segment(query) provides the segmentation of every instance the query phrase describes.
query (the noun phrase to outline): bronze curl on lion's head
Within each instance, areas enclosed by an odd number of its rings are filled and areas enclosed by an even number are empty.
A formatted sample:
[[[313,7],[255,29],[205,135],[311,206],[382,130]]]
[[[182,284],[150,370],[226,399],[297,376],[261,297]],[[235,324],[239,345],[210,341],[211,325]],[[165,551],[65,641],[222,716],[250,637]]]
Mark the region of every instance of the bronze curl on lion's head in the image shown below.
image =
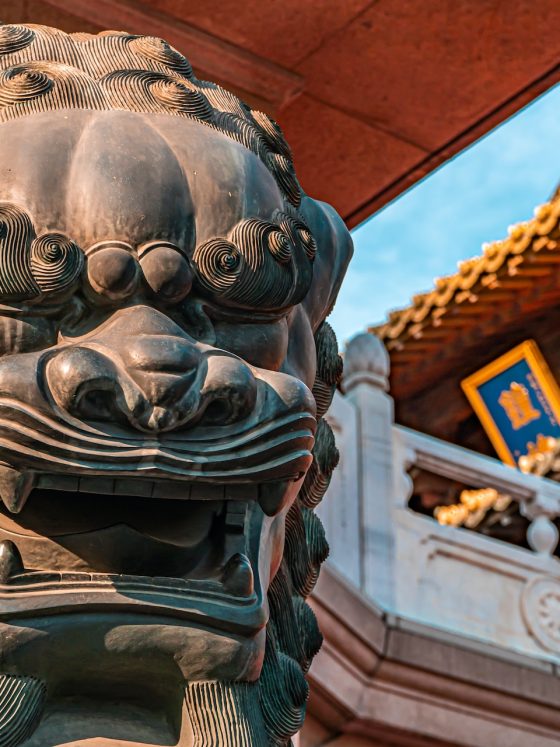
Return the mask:
[[[325,415],[342,370],[334,335],[326,321],[352,252],[349,233],[333,209],[304,195],[295,175],[291,152],[277,123],[216,84],[198,80],[184,57],[160,39],[117,32],[70,35],[44,26],[0,26],[0,746],[77,744],[177,744],[185,747],[284,746],[301,726],[308,691],[304,675],[322,641],[312,612],[306,603],[328,549],[315,509],[324,494],[338,457]]]

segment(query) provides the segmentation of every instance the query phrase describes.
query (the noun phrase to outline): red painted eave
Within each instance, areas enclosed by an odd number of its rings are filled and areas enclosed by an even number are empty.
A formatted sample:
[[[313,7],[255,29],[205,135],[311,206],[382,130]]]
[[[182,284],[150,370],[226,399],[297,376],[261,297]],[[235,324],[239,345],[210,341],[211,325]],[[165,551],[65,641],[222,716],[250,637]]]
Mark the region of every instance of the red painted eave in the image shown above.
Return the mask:
[[[400,193],[560,80],[560,4],[551,0],[487,0],[483,3],[466,0],[289,0],[153,0],[146,2],[119,0],[7,0],[1,10],[3,22],[41,22],[71,31],[115,28],[165,37],[189,58],[198,74],[220,81],[277,118],[293,148],[299,178],[307,193],[332,203],[353,227]]]

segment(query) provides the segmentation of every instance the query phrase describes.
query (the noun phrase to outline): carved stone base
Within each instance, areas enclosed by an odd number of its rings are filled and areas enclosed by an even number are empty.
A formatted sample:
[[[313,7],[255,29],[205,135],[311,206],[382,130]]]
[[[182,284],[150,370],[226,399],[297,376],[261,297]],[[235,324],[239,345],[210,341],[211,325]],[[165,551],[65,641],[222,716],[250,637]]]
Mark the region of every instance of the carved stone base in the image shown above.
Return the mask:
[[[266,734],[260,706],[258,684],[242,683],[196,682],[190,684],[186,690],[186,700],[188,712],[191,721],[194,737],[193,747],[266,747],[269,743]]]
[[[39,720],[44,706],[46,691],[45,684],[34,678],[9,675],[0,675],[0,747],[19,747],[33,732]]]
[[[302,726],[308,687],[297,664],[282,654],[271,653],[270,648],[262,678],[254,683],[208,681],[190,683],[186,686],[182,724],[175,727],[161,714],[150,713],[145,709],[121,702],[100,703],[95,713],[90,703],[74,698],[67,698],[51,703],[44,709],[45,688],[37,679],[1,676],[0,747],[65,747],[84,744],[93,747],[134,747],[141,744],[149,747],[289,747],[291,734]],[[43,720],[38,724],[42,712]]]

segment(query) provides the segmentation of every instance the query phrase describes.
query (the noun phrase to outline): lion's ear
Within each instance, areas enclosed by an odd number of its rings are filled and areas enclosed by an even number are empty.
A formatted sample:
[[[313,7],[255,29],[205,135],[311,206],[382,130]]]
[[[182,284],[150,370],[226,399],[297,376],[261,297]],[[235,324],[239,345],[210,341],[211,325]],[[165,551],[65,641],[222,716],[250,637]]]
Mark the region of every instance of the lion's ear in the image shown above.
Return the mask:
[[[339,215],[330,205],[304,196],[299,209],[317,242],[317,254],[315,259],[312,285],[302,304],[307,313],[314,332],[331,311],[353,252],[353,243],[349,232]]]

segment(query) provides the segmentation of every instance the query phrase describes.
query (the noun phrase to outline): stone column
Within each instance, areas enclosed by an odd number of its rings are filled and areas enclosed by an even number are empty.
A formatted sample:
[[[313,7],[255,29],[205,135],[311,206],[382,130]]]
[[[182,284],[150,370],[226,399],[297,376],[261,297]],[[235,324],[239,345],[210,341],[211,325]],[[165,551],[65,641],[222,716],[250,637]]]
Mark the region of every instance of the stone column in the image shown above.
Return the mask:
[[[362,557],[362,589],[379,604],[388,609],[392,609],[394,596],[393,569],[394,543],[392,514],[393,472],[394,468],[393,437],[394,412],[393,401],[388,392],[389,388],[388,378],[390,367],[389,356],[381,341],[371,333],[361,333],[351,340],[346,348],[343,385],[347,398],[355,407],[358,415],[358,477],[361,509]]]

